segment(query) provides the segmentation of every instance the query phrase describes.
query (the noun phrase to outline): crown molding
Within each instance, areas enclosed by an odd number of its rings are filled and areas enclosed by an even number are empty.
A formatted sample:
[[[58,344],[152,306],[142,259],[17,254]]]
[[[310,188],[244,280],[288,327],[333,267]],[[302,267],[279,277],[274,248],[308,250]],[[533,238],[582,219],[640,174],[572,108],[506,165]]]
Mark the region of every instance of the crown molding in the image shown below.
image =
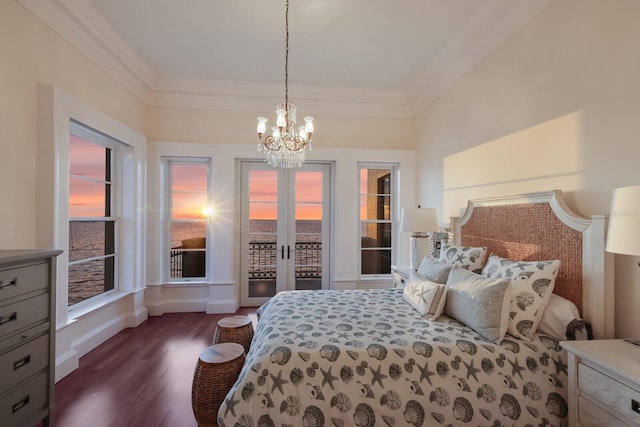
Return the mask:
[[[272,111],[276,103],[283,98],[283,88],[281,84],[225,82],[201,79],[158,79],[150,100],[150,105],[169,107],[190,107],[252,111]],[[318,114],[381,117],[412,118],[406,94],[400,91],[367,90],[339,87],[326,87],[289,84],[290,99],[305,106],[305,114]]]
[[[252,82],[246,83],[197,79],[162,78],[158,76],[87,0],[16,0],[21,4],[143,102],[150,106],[219,109],[246,111],[271,111],[274,105],[282,96],[282,85]],[[543,9],[554,0],[486,0],[458,32],[425,68],[406,91],[371,90],[339,87],[289,86],[295,100],[304,104],[308,114],[319,114],[374,117],[411,118],[418,114]],[[496,26],[495,16],[504,16]]]
[[[46,24],[61,37],[93,61],[104,71],[142,101],[147,103],[155,78],[155,74],[128,44],[115,32],[90,3],[84,1],[70,0],[16,0],[24,7]]]
[[[412,115],[416,115],[427,107],[461,78],[495,50],[550,4],[554,0],[538,0],[534,1],[526,0],[487,0],[481,6],[467,21],[445,46],[423,70],[410,86],[407,93],[410,98],[410,108]],[[498,23],[495,19],[496,15],[503,17]]]

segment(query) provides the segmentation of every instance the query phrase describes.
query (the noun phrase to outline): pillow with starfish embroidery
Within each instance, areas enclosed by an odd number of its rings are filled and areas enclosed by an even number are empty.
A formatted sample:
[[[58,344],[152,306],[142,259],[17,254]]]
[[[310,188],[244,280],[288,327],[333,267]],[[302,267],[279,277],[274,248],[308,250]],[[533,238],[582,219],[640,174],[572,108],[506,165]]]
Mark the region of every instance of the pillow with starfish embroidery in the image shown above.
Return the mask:
[[[446,288],[444,284],[439,284],[431,281],[415,273],[411,271],[408,282],[404,288],[404,299],[423,316],[429,320],[436,320],[441,314],[444,308],[446,297]]]

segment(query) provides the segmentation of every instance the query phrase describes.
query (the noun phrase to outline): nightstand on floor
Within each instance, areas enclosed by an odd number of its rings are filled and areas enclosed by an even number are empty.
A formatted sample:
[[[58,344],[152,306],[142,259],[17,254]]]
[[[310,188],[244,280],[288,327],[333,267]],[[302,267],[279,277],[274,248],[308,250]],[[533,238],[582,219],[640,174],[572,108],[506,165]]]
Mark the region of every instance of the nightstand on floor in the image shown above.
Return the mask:
[[[568,362],[569,385],[568,390],[569,426],[615,426],[621,425],[640,426],[640,348],[622,340],[594,340],[592,341],[565,341],[560,344],[567,350]]]
[[[392,271],[393,281],[395,288],[403,288],[408,282],[409,276],[412,269],[408,266],[395,266],[391,266]]]

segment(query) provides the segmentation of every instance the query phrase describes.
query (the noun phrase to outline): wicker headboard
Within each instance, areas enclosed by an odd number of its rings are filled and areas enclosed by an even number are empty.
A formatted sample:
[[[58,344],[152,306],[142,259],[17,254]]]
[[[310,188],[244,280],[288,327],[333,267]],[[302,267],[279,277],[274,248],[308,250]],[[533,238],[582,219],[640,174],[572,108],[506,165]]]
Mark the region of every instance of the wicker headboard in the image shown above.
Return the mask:
[[[589,219],[580,217],[571,211],[564,203],[560,189],[548,192],[469,201],[465,213],[459,218],[451,218],[455,244],[470,246],[487,246],[488,252],[511,259],[524,261],[558,259],[562,262],[553,292],[573,301],[581,312],[584,319],[591,323],[595,338],[612,338],[614,334],[614,298],[612,257],[604,252],[605,240],[606,218],[600,214]]]

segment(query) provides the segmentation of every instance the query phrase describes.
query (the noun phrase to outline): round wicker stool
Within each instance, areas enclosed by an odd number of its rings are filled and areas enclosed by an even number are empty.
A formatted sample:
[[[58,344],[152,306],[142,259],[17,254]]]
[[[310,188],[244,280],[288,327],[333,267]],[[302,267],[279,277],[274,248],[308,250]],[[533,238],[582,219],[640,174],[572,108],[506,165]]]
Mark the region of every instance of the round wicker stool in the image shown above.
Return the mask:
[[[249,316],[238,315],[224,318],[219,321],[215,330],[213,340],[213,344],[231,342],[238,343],[242,345],[247,353],[248,353],[254,333],[252,322]]]
[[[201,352],[195,369],[192,387],[192,407],[195,418],[199,426],[217,426],[217,415],[219,408],[227,394],[235,382],[243,366],[245,358],[244,348],[240,344],[234,343],[221,343],[209,347]]]

